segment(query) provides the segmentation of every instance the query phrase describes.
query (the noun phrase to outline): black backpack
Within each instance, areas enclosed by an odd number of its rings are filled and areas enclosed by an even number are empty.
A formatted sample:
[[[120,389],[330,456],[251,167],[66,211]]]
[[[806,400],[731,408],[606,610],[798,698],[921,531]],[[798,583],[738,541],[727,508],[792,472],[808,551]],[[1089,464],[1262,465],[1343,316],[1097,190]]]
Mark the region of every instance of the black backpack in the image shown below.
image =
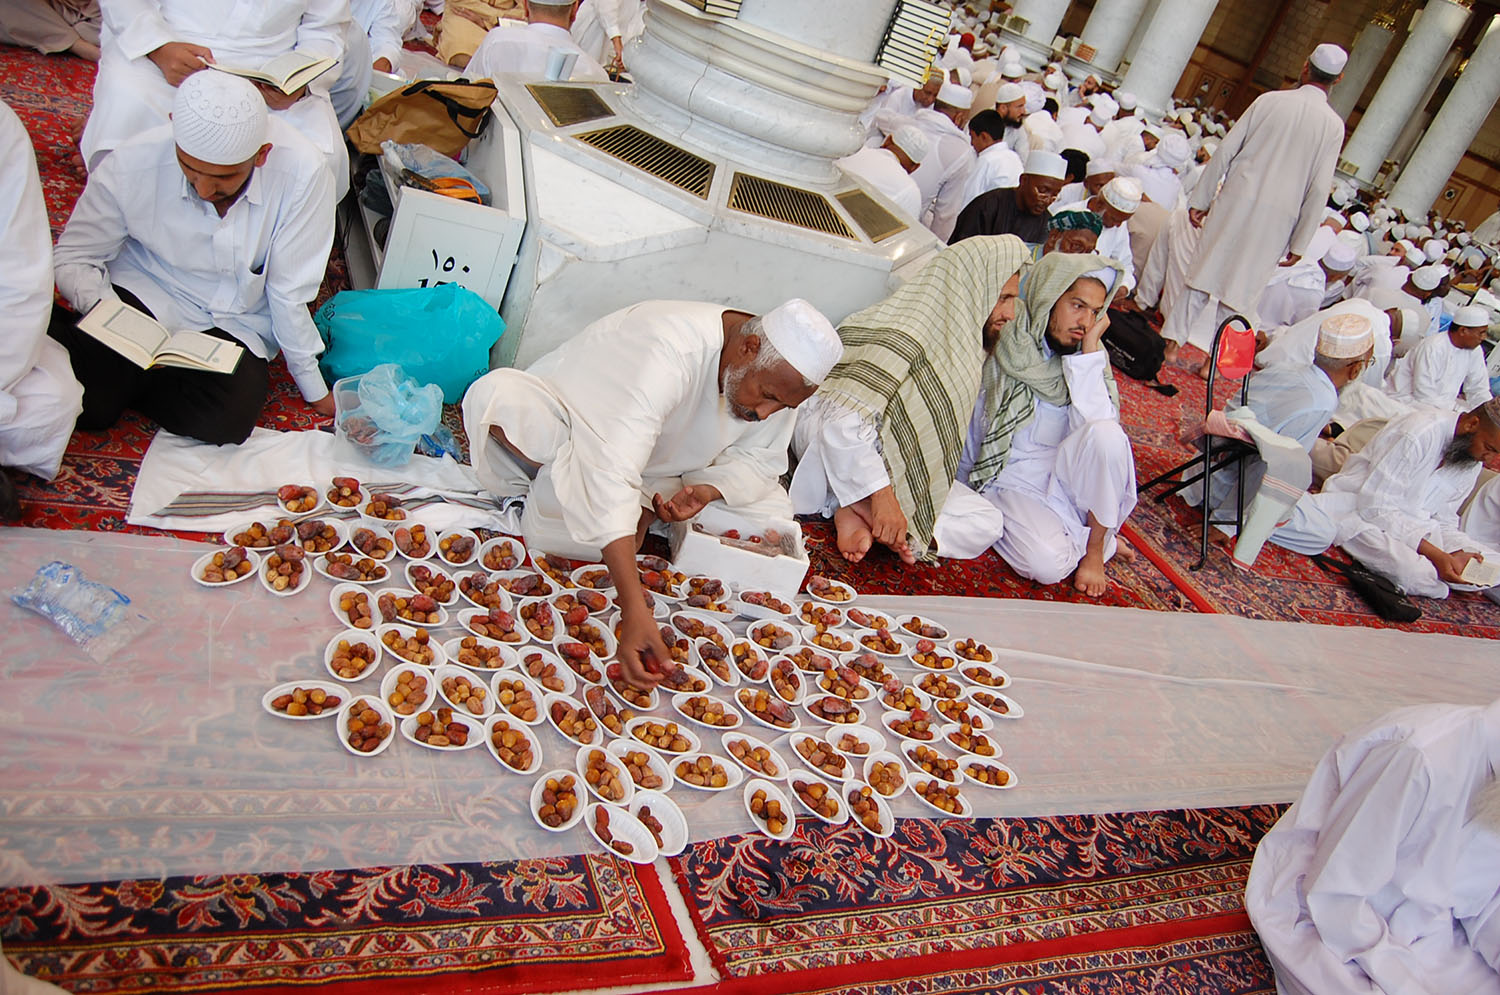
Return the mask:
[[[1159,383],[1158,378],[1164,362],[1164,341],[1139,311],[1112,308],[1109,312],[1110,324],[1102,338],[1102,343],[1109,355],[1112,367],[1131,378],[1147,382],[1152,388],[1168,396],[1176,395],[1177,387]]]

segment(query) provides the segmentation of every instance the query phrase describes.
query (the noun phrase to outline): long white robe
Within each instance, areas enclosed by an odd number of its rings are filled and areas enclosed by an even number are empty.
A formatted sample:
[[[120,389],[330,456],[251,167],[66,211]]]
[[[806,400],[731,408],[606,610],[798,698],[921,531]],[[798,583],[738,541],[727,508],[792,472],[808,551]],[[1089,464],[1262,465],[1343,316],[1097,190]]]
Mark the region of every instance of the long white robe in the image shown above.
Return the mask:
[[[921,109],[910,120],[927,134],[931,141],[929,152],[912,176],[923,196],[923,208],[920,217],[926,227],[945,243],[952,234],[958,214],[966,204],[963,197],[969,173],[974,167],[976,157],[966,132],[958,127],[947,115],[932,109]]]
[[[56,476],[76,418],[82,409],[82,388],[74,376],[66,351],[46,335],[52,307],[52,241],[36,161],[28,133],[9,106],[0,100],[0,466],[22,469],[48,480]]]
[[[836,160],[835,164],[847,173],[864,180],[913,218],[918,217],[922,206],[920,190],[893,153],[883,148],[863,148],[851,155]]]
[[[1272,963],[1281,995],[1493,995],[1500,990],[1497,964],[1497,884],[1500,880],[1500,842],[1493,830],[1469,818],[1473,797],[1500,765],[1500,705],[1483,706],[1425,705],[1399,709],[1345,735],[1320,761],[1302,795],[1258,845],[1246,887],[1245,906]]]
[[[1166,225],[1162,228],[1147,257],[1137,291],[1137,301],[1147,307],[1154,306],[1164,315],[1172,315],[1187,290],[1186,275],[1201,236],[1201,230],[1193,226],[1185,207],[1172,211]]]
[[[1461,523],[1462,530],[1477,542],[1489,548],[1500,549],[1500,476],[1494,476],[1481,485],[1463,512]],[[1485,591],[1485,596],[1500,604],[1500,584]]]
[[[569,31],[581,48],[602,66],[614,61],[615,54],[612,38],[620,37],[623,45],[628,45],[644,31],[644,0],[584,0]]]
[[[105,4],[100,62],[93,93],[93,105],[79,145],[90,170],[96,168],[101,157],[131,138],[168,121],[175,90],[146,55],[167,42],[189,42],[210,48],[217,63],[257,68],[276,56],[295,51],[309,56],[343,58],[345,27],[350,18],[348,0],[112,0]],[[309,86],[307,94],[287,109],[271,113],[298,131],[323,153],[339,198],[350,186],[347,150],[328,92],[336,78],[332,71]]]
[[[1210,211],[1187,283],[1240,313],[1249,314],[1277,264],[1287,253],[1304,254],[1315,229],[1321,223],[1344,130],[1343,120],[1328,106],[1326,92],[1311,85],[1260,95],[1242,115],[1214,153],[1187,206]]]
[[[718,372],[723,343],[722,304],[654,300],[634,305],[602,317],[525,370],[495,369],[469,387],[462,404],[475,470],[482,484],[496,495],[527,494],[523,525],[540,549],[565,555],[593,555],[614,539],[635,535],[640,513],[655,492],[669,498],[681,485],[708,484],[720,489],[725,505],[752,521],[789,518],[792,504],[779,484],[796,420],[795,411],[785,409],[758,423],[735,418],[719,389]],[[489,434],[490,426],[500,426],[517,449],[543,469],[530,481]]]
[[[1290,521],[1271,535],[1271,542],[1312,556],[1336,544],[1370,569],[1389,578],[1404,593],[1444,599],[1450,591],[1430,561],[1416,552],[1423,539],[1447,552],[1463,549],[1492,557],[1500,555],[1462,532],[1458,510],[1473,489],[1481,464],[1443,466],[1444,453],[1454,437],[1458,414],[1420,407],[1390,421],[1361,451],[1350,456],[1340,471],[1326,480],[1320,493],[1304,495],[1296,504]]]
[[[1397,400],[1413,404],[1423,404],[1446,410],[1468,411],[1492,397],[1484,355],[1481,348],[1461,349],[1453,344],[1447,333],[1427,337],[1397,362],[1391,372],[1388,385],[1390,392]]]

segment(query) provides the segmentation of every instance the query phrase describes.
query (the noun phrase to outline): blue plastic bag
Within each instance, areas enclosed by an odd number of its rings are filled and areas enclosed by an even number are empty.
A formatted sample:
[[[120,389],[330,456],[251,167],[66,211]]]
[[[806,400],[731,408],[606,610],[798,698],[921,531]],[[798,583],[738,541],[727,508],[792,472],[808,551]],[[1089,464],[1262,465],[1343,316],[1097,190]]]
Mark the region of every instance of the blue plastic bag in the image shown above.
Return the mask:
[[[457,403],[474,380],[489,371],[489,351],[505,331],[504,321],[479,295],[455,283],[426,288],[343,291],[333,296],[313,316],[326,346],[319,365],[328,382],[362,374],[384,363],[395,363],[420,383],[437,384],[446,403]]]
[[[417,383],[394,364],[384,364],[360,376],[336,381],[333,388],[336,409],[335,434],[369,461],[381,466],[401,466],[406,464],[420,439],[437,429],[441,418],[442,395],[437,385]]]

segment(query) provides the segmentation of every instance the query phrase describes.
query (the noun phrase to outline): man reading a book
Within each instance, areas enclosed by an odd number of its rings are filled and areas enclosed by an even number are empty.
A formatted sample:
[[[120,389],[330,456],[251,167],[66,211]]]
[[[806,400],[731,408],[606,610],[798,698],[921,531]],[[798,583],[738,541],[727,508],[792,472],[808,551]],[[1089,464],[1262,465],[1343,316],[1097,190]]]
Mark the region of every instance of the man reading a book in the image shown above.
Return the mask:
[[[67,318],[55,320],[50,334],[67,348],[84,393],[80,430],[103,430],[130,407],[175,433],[215,444],[240,443],[249,435],[266,400],[269,384],[268,361],[281,352],[304,399],[321,414],[333,414],[333,401],[315,360],[323,345],[308,311],[325,271],[335,227],[332,182],[316,148],[269,115],[255,86],[243,79],[208,69],[191,75],[177,90],[170,124],[147,132],[117,148],[95,168],[54,251],[55,278],[61,295],[84,317],[78,328]],[[120,308],[119,301],[154,318],[173,339]],[[223,373],[225,359],[238,360]]]

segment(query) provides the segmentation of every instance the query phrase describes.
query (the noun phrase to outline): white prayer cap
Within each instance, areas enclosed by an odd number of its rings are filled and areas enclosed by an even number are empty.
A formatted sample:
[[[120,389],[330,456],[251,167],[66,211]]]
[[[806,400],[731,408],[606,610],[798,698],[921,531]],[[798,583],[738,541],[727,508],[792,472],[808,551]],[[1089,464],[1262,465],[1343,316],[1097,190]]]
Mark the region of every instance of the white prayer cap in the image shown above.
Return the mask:
[[[1427,291],[1435,290],[1439,285],[1446,274],[1444,267],[1435,264],[1418,267],[1412,274],[1411,281],[1417,288]]]
[[[1468,232],[1460,232],[1456,235],[1455,240],[1458,245],[1466,247],[1469,245],[1472,239]]]
[[[1369,230],[1370,226],[1370,218],[1363,211],[1355,211],[1348,219],[1350,225],[1355,231],[1363,233]]]
[[[1200,138],[1203,133],[1202,127],[1197,122],[1190,121],[1185,124],[1184,129],[1187,135],[1191,138],[1195,139]]]
[[[1053,71],[1044,76],[1042,82],[1043,86],[1047,89],[1054,92],[1061,92],[1066,86],[1067,80],[1065,75],[1057,71]]]
[[[1173,169],[1178,170],[1187,165],[1191,158],[1191,153],[1186,137],[1179,132],[1167,132],[1161,138],[1155,151],[1157,158],[1160,163]]]
[[[1105,286],[1106,290],[1111,290],[1118,276],[1115,270],[1107,267],[1105,267],[1082,274],[1079,279],[1092,279],[1096,280]]]
[[[1026,98],[1026,103],[1024,107],[1024,112],[1029,115],[1042,111],[1047,99],[1046,93],[1039,84],[1032,81],[1022,81],[1020,85]]]
[[[1189,108],[1184,107],[1177,111],[1173,116],[1181,123],[1185,124],[1193,120],[1193,111]]]
[[[1086,176],[1091,177],[1107,173],[1111,174],[1118,173],[1119,169],[1118,163],[1111,159],[1103,157],[1089,159],[1085,172]]]
[[[1456,247],[1451,248],[1444,254],[1443,259],[1448,262],[1456,261],[1460,254],[1460,250]]]
[[[1136,95],[1129,91],[1116,91],[1114,98],[1120,108],[1129,111],[1135,110],[1138,102]]]
[[[1221,143],[1216,139],[1210,138],[1203,141],[1201,148],[1209,152],[1210,157],[1216,152]]]
[[[1420,237],[1425,239],[1433,237],[1434,233],[1432,228],[1423,224],[1418,229],[1417,233]]]
[[[1087,118],[1088,122],[1096,128],[1101,130],[1113,119],[1113,115],[1100,108],[1096,107],[1089,111]]]
[[[1001,85],[996,92],[995,100],[996,104],[1006,104],[1024,98],[1026,94],[1021,85],[1013,82],[1008,82]]]
[[[1127,177],[1116,177],[1108,182],[1101,192],[1107,204],[1116,210],[1126,214],[1133,214],[1138,208],[1141,202],[1143,190],[1138,180]]]
[[[826,316],[804,299],[794,298],[765,313],[760,318],[765,337],[787,363],[812,384],[821,384],[842,356],[843,346],[834,327]]]
[[[1152,124],[1148,124],[1142,129],[1143,133],[1149,134],[1160,140],[1164,134],[1164,130],[1160,125]]]
[[[1008,79],[1020,79],[1024,74],[1024,70],[1022,66],[1019,62],[1007,62],[1002,67],[1001,72],[1002,76]]]
[[[1325,252],[1321,260],[1322,264],[1329,270],[1342,273],[1347,272],[1352,268],[1357,260],[1358,254],[1353,246],[1343,240],[1336,240]]]
[[[1332,359],[1352,359],[1361,357],[1374,348],[1374,338],[1372,324],[1369,318],[1356,313],[1343,313],[1329,316],[1320,324],[1316,348],[1316,353]]]
[[[1089,105],[1094,109],[1107,111],[1112,118],[1119,109],[1119,105],[1114,98],[1103,93],[1093,95],[1089,99]]]
[[[1065,179],[1067,166],[1066,160],[1060,155],[1054,152],[1043,150],[1035,150],[1030,153],[1025,163],[1024,173],[1028,175],[1047,177],[1060,180]]]
[[[1336,76],[1342,73],[1348,60],[1348,54],[1342,47],[1329,43],[1324,43],[1315,48],[1308,60],[1312,66],[1320,72],[1330,76]]]
[[[957,81],[959,85],[967,88],[971,85],[973,78],[972,74],[968,68],[962,65],[951,67],[951,72],[956,73],[958,77]]]
[[[1451,326],[1461,326],[1467,328],[1488,328],[1492,320],[1491,316],[1487,309],[1481,306],[1471,304],[1457,308],[1451,320]]]
[[[957,83],[946,82],[941,85],[936,98],[937,102],[953,108],[968,109],[973,105],[973,93],[968,88]]]
[[[1421,267],[1427,262],[1425,255],[1418,249],[1411,247],[1405,250],[1403,254],[1403,261],[1414,270]]]
[[[1336,220],[1342,224],[1345,220],[1342,214],[1333,207],[1324,207],[1324,221]]]
[[[909,158],[915,163],[920,163],[924,160],[930,149],[930,143],[926,134],[918,127],[914,125],[904,125],[896,130],[891,137],[895,145]]]
[[[1060,108],[1054,116],[1059,126],[1066,127],[1085,123],[1090,111],[1088,107],[1081,105]]]
[[[1433,239],[1424,243],[1422,248],[1428,262],[1436,262],[1442,258],[1447,249],[1446,243],[1439,239]]]
[[[254,158],[266,141],[268,126],[268,114],[265,102],[256,88],[246,79],[210,69],[194,72],[176,90],[172,112],[172,124],[175,143],[188,156],[216,165],[238,165]]]

